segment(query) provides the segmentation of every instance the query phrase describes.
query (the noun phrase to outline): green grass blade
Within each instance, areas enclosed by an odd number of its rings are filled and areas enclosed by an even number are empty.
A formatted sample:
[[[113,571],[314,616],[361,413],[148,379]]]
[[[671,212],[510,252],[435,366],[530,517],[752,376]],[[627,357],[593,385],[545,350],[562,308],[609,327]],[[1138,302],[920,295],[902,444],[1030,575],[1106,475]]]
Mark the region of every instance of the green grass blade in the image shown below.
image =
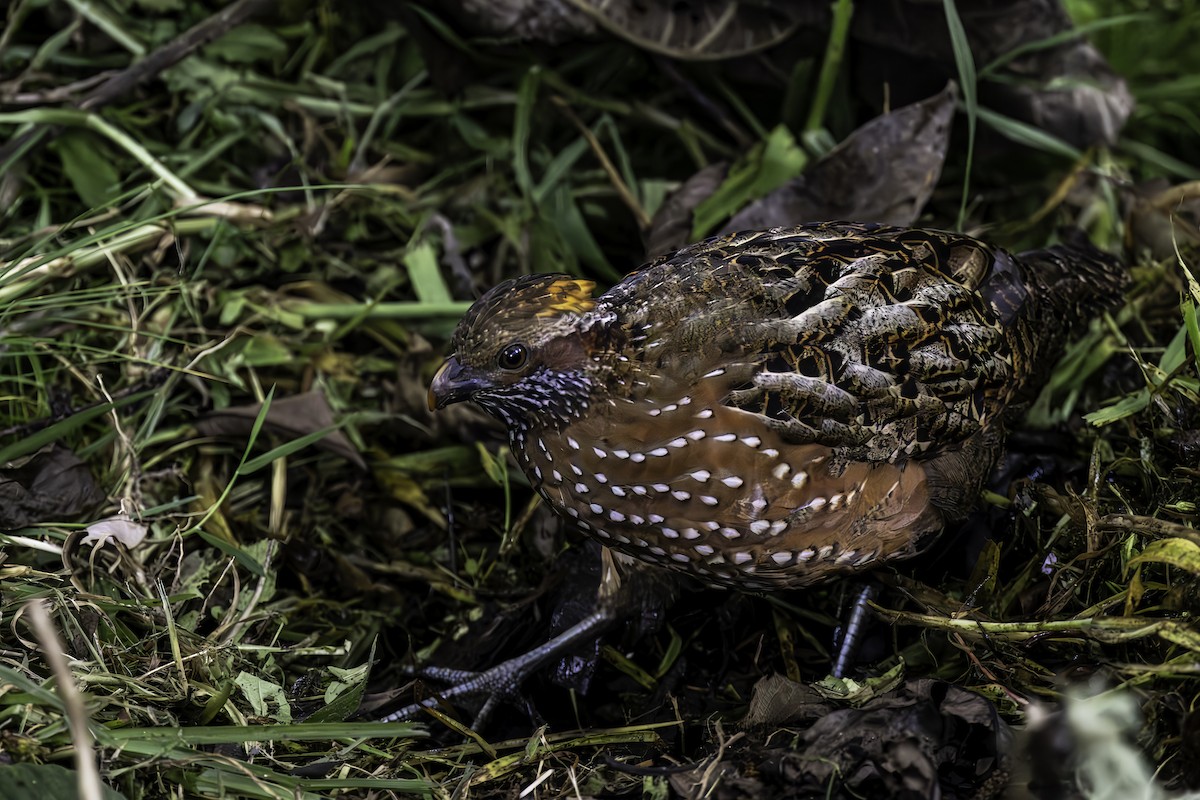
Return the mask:
[[[968,38],[957,11],[955,0],[943,0],[944,11],[953,51],[968,124],[968,136],[966,162],[964,169],[962,193],[956,226],[957,230],[962,230],[966,223],[966,215],[969,199],[971,174],[973,162],[977,118],[979,110],[977,96],[977,80],[973,56]]]

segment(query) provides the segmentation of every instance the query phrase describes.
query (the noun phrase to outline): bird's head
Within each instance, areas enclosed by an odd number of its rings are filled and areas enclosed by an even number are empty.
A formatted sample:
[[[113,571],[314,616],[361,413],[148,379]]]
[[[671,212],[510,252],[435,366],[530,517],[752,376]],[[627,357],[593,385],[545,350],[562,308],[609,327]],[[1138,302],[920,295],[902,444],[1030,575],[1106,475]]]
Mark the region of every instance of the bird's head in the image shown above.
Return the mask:
[[[590,361],[586,346],[587,315],[596,304],[591,295],[594,283],[560,274],[535,274],[506,281],[491,289],[473,305],[458,326],[452,340],[452,353],[436,374],[428,391],[431,410],[466,400],[472,400],[512,428],[564,424],[585,411],[592,386],[586,374]]]

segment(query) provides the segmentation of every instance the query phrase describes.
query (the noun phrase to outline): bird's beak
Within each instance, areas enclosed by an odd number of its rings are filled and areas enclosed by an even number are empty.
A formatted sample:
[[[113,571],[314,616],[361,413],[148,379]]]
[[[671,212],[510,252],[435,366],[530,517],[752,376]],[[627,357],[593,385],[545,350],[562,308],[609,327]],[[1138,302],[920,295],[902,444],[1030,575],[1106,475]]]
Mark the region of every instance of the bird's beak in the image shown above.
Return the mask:
[[[471,369],[462,365],[455,356],[450,356],[439,369],[432,380],[427,397],[428,406],[431,411],[443,408],[447,405],[469,399],[474,392],[483,386],[483,381],[475,375]]]

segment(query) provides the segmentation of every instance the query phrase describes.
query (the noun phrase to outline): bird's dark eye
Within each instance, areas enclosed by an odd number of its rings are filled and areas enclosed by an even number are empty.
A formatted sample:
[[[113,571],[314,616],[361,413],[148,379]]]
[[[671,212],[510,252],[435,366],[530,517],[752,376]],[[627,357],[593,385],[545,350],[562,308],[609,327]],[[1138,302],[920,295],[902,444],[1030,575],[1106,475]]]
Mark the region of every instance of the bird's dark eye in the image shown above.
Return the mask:
[[[520,343],[514,343],[507,346],[501,350],[497,358],[497,362],[499,367],[506,370],[517,370],[524,366],[528,359],[528,350],[526,346]]]

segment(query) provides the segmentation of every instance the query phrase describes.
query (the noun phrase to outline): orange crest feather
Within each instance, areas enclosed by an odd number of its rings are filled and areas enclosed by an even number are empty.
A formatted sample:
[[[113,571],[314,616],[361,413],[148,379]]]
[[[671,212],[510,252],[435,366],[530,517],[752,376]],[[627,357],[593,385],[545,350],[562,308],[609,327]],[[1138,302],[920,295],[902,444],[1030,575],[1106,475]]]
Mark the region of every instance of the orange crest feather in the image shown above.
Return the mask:
[[[549,317],[564,313],[570,313],[581,314],[591,310],[596,304],[591,294],[595,286],[593,281],[566,278],[555,281],[546,287],[546,301],[543,309],[537,313],[537,317]]]

